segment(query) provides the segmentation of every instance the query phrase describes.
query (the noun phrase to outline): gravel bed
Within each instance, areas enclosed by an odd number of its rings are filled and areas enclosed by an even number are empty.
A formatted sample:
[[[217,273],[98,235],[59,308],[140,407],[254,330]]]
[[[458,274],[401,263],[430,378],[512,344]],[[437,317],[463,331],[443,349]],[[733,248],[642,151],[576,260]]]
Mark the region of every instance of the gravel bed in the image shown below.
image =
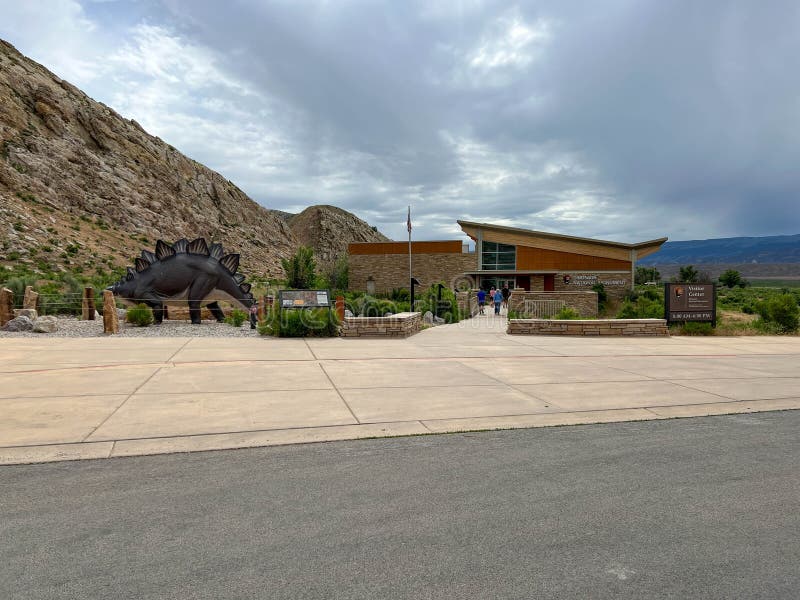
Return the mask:
[[[102,318],[94,321],[85,321],[72,317],[58,317],[58,329],[55,333],[10,332],[0,331],[0,338],[50,338],[57,337],[61,338],[110,337],[259,337],[258,331],[251,329],[248,323],[243,324],[240,328],[210,320],[203,321],[201,325],[193,325],[187,320],[166,320],[160,325],[151,325],[147,327],[138,327],[120,322],[120,333],[113,335],[103,334],[103,323]]]

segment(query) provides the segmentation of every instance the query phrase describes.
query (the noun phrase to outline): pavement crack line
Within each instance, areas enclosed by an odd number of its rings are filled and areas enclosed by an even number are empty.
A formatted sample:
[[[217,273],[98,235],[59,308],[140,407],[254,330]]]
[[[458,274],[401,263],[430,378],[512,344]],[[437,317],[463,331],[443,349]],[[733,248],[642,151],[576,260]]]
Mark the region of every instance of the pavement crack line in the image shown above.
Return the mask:
[[[169,359],[167,359],[166,363],[174,365],[173,361],[176,356],[192,342],[192,341],[197,338],[189,338],[182,346],[171,355]]]
[[[148,377],[140,384],[136,388],[133,392],[126,397],[105,419],[88,433],[81,441],[86,443],[90,437],[115,415],[133,396],[157,374],[163,369],[163,367],[159,367]]]
[[[307,348],[314,359],[315,360],[319,360],[319,359],[309,344],[307,338],[303,338],[303,340]]]
[[[344,397],[342,393],[336,385],[325,368],[321,363],[319,363],[320,368],[326,376],[332,386],[352,416],[355,420],[357,424],[362,424],[349,404]]]

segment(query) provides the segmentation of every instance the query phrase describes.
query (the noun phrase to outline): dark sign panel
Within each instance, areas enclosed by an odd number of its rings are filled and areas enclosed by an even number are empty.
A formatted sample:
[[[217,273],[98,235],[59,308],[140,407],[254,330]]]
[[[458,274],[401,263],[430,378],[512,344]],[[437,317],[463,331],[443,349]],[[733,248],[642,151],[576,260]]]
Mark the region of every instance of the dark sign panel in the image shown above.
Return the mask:
[[[281,308],[291,309],[292,308],[320,308],[318,307],[331,308],[329,290],[281,290],[279,293],[280,304]]]
[[[665,317],[668,322],[703,321],[708,321],[715,325],[716,321],[716,284],[682,283],[666,283],[665,288]]]

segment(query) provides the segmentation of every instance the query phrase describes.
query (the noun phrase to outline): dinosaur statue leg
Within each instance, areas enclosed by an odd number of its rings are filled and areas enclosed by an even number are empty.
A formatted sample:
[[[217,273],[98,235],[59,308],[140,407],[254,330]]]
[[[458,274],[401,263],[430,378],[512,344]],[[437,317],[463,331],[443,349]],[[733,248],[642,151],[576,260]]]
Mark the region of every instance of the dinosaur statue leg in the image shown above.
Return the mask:
[[[144,294],[143,303],[151,308],[153,312],[154,320],[155,324],[162,324],[163,320],[164,307],[162,299],[158,295],[150,293],[151,294]]]
[[[217,301],[210,303],[206,306],[218,322],[223,322],[225,318],[224,314]]]
[[[192,324],[201,324],[201,300],[188,300],[190,319]]]
[[[215,281],[206,279],[196,279],[191,285],[188,292],[188,301],[191,324],[201,324],[201,304],[208,295],[215,287]]]

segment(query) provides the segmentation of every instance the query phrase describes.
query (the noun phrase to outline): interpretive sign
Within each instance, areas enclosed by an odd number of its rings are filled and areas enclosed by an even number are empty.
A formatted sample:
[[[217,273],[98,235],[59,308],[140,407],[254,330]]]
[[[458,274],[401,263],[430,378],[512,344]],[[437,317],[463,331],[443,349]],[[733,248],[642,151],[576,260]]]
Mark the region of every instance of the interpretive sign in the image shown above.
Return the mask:
[[[284,309],[303,308],[331,308],[330,298],[330,294],[328,290],[281,290],[279,293],[280,306]]]
[[[669,322],[683,322],[692,321],[711,322],[714,327],[716,323],[716,284],[682,283],[665,283],[665,319]]]

